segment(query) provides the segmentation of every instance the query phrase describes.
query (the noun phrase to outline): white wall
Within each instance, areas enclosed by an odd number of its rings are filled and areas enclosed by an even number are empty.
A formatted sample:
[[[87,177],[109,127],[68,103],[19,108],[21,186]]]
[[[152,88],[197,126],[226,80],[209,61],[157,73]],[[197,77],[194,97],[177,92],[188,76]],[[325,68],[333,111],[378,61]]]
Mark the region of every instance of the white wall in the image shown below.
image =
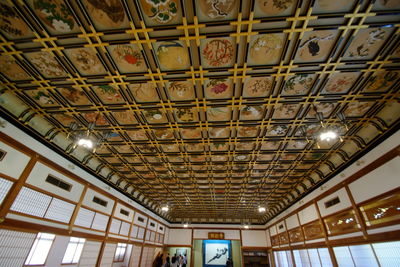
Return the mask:
[[[190,229],[169,229],[169,238],[167,244],[180,245],[191,245],[192,235],[192,230]]]
[[[378,168],[365,175],[361,178],[355,181],[349,185],[355,201],[357,203],[359,203],[366,200],[391,190],[395,188],[400,187],[400,157],[398,156],[387,162]]]
[[[267,247],[267,238],[266,234],[264,230],[242,230],[242,246],[245,247]]]
[[[79,267],[92,267],[96,265],[97,260],[101,247],[101,242],[91,241],[86,240],[88,241],[85,242],[84,248],[82,252],[81,258],[79,262]]]
[[[0,173],[7,175],[16,179],[20,179],[19,178],[30,159],[30,157],[17,150],[10,146],[0,141],[0,149],[7,153],[6,154],[3,159],[3,160],[0,161]]]

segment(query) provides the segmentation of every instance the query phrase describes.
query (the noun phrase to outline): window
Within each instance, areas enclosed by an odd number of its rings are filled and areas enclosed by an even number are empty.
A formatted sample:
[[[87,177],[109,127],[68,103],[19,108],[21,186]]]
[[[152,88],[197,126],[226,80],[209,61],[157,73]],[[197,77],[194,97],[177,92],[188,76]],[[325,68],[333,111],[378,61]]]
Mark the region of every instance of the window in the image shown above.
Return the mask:
[[[62,262],[64,264],[69,264],[78,263],[84,246],[85,240],[86,239],[82,238],[71,237],[65,253]]]
[[[94,202],[105,207],[107,207],[108,202],[99,198],[95,196],[93,198],[93,202]]]
[[[138,217],[138,221],[140,222],[144,222],[144,218],[142,217]]]
[[[114,259],[114,261],[118,261],[120,262],[124,260],[125,255],[127,247],[127,244],[123,243],[118,243],[115,254]]]
[[[25,265],[42,265],[44,264],[46,260],[52,244],[54,240],[55,236],[54,234],[40,233],[39,232],[29,253],[27,258],[25,262]]]
[[[51,175],[48,175],[45,181],[64,190],[69,191],[71,190],[72,186],[72,185],[67,183],[62,180]]]
[[[159,226],[159,230],[163,231],[165,229],[161,226]]]
[[[130,213],[128,213],[130,212],[121,208],[120,211],[120,213],[126,216],[129,216]]]
[[[150,221],[150,226],[153,227],[155,227],[155,223],[151,222]]]

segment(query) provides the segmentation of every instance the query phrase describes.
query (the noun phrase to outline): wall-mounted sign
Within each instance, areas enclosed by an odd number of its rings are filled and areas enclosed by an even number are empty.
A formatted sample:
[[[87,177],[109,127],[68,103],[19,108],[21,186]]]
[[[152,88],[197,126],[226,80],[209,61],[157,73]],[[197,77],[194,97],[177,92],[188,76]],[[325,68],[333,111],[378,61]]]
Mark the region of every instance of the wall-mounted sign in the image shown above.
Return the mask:
[[[222,232],[209,232],[208,235],[208,239],[224,239],[224,233]]]

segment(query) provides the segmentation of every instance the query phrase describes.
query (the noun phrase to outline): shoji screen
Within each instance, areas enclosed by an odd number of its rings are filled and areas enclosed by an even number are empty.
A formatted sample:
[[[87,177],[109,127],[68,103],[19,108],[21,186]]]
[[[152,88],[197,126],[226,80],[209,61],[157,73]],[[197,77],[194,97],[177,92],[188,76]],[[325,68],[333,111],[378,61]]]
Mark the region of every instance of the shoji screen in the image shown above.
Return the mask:
[[[86,240],[85,244],[81,257],[79,264],[79,267],[92,267],[96,265],[97,260],[98,256],[101,246],[101,242],[87,241]]]
[[[19,193],[12,206],[11,209],[13,211],[22,213],[43,218],[43,217],[49,219],[65,223],[68,223],[72,215],[75,205],[70,203],[53,197],[31,189],[24,186]]]
[[[378,243],[372,244],[372,246],[378,259],[381,266],[381,267],[400,266],[400,242],[398,241],[396,242],[392,242]]]
[[[134,245],[132,249],[132,252],[130,260],[130,264],[129,266],[133,267],[137,267],[139,266],[139,262],[142,249],[142,247],[137,245]]]
[[[102,257],[100,266],[103,267],[108,267],[112,266],[114,258],[114,256],[117,244],[113,243],[107,243],[105,246]]]
[[[367,245],[363,245],[349,246],[353,260],[356,266],[362,266],[377,267],[379,266],[370,244],[365,244]]]
[[[152,247],[143,247],[143,252],[142,254],[141,265],[139,266],[144,267],[152,267],[152,265],[154,257],[154,248]]]
[[[36,234],[5,230],[1,229],[0,232],[0,267],[10,267],[23,266],[26,258],[36,237]]]
[[[338,262],[339,266],[351,266],[362,267],[366,266],[371,267],[379,266],[384,267],[400,266],[400,242],[398,241],[396,242],[389,242],[379,243],[360,245],[350,246],[334,247],[335,256]]]
[[[307,249],[304,249],[300,250],[294,250],[293,252],[296,266],[299,267],[303,267],[310,266],[310,262],[308,254]]]
[[[333,247],[334,251],[338,265],[341,266],[347,266],[351,267],[355,266],[349,249],[346,245],[345,247]]]
[[[320,256],[321,265],[324,267],[329,267],[333,266],[329,252],[328,248],[318,248],[319,258]]]

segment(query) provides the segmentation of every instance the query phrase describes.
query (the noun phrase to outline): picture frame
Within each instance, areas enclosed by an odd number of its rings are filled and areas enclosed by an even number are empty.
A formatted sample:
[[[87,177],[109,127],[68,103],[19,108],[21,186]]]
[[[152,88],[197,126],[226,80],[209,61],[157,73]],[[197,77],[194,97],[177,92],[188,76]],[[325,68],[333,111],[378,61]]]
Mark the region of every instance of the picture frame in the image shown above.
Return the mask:
[[[203,267],[217,267],[226,266],[226,262],[228,258],[232,258],[231,247],[231,241],[229,240],[203,240]]]

